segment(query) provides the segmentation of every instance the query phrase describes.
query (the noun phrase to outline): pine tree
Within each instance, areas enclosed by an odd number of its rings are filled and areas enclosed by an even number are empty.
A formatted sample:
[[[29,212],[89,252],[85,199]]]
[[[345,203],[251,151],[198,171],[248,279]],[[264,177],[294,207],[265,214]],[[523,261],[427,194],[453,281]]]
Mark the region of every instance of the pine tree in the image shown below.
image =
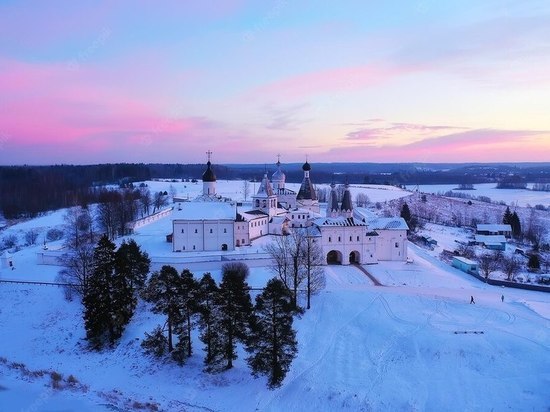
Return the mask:
[[[164,265],[159,272],[153,273],[146,287],[143,291],[142,295],[145,300],[153,304],[153,312],[159,314],[163,314],[167,316],[166,326],[167,330],[168,351],[172,352],[174,348],[173,343],[173,328],[177,323],[181,316],[179,308],[179,296],[181,288],[180,283],[181,279],[176,269],[170,266]]]
[[[536,271],[536,270],[540,269],[540,260],[538,255],[534,253],[530,255],[529,256],[528,262],[527,264],[528,268],[532,271]]]
[[[508,206],[505,211],[502,221],[503,224],[512,224],[512,214],[510,210],[509,206]]]
[[[117,329],[115,332],[115,323],[114,319],[117,314],[114,306],[112,290],[113,288],[113,277],[116,246],[104,235],[99,241],[94,251],[94,262],[91,273],[88,280],[88,286],[83,299],[84,311],[84,318],[86,333],[86,337],[93,349],[101,349],[107,342],[113,344],[115,339],[119,337],[121,332]]]
[[[183,364],[186,358],[192,356],[192,345],[191,334],[194,322],[193,316],[198,312],[197,296],[198,284],[190,270],[184,269],[180,276],[178,299],[178,306],[180,310],[179,317],[176,322],[174,330],[178,336],[178,341],[173,356],[179,363]]]
[[[212,342],[216,344],[211,347],[212,361],[209,370],[216,371],[233,368],[233,360],[237,359],[236,346],[237,342],[246,343],[253,311],[248,285],[245,279],[249,268],[243,263],[230,263],[224,265],[222,269],[222,280],[216,303],[215,319],[213,317]]]
[[[521,238],[522,234],[521,223],[518,214],[514,211],[511,217],[511,221],[510,222],[512,230],[512,236],[516,239],[517,239]]]
[[[116,271],[124,275],[129,281],[131,289],[135,291],[140,291],[144,287],[150,268],[150,260],[148,255],[146,252],[142,251],[138,244],[132,239],[127,242],[125,240],[120,246],[116,253]]]
[[[291,294],[280,280],[273,278],[268,283],[264,291],[256,297],[255,312],[255,320],[251,338],[246,348],[252,354],[246,359],[254,376],[263,375],[268,376],[268,386],[271,390],[281,385],[297,352],[296,332],[292,329],[294,308]]]
[[[218,299],[219,289],[211,275],[206,272],[201,279],[198,286],[198,294],[197,299],[198,307],[198,311],[200,315],[198,323],[200,332],[200,339],[205,345],[204,350],[206,353],[204,361],[206,371],[210,370],[212,364],[215,364],[214,359],[214,352],[213,347],[220,346],[219,342],[215,342],[214,339],[217,335],[214,333],[215,323],[215,319],[219,316],[217,303]]]
[[[409,223],[411,219],[411,213],[408,205],[405,201],[405,204],[404,202],[401,209],[400,216],[408,223]]]

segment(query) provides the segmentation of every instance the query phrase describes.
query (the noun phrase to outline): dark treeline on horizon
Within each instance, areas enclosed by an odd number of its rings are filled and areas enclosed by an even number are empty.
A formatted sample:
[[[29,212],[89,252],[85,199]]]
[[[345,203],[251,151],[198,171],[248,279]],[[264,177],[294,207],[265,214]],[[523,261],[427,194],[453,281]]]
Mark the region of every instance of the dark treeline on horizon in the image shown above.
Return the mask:
[[[60,208],[92,203],[96,201],[98,191],[91,188],[110,184],[123,185],[133,182],[157,178],[178,179],[200,179],[205,169],[205,164],[119,164],[30,166],[0,166],[0,209],[6,218],[33,217],[43,212]],[[312,163],[311,177],[314,183],[334,183],[367,184],[413,185],[420,184],[457,184],[498,183],[512,176],[519,182],[550,183],[550,163],[525,163],[520,165],[504,164],[412,164],[338,163]],[[275,165],[250,165],[240,164],[222,165],[214,164],[214,171],[218,179],[228,180],[234,179],[261,180],[265,172],[270,176],[276,169]],[[289,183],[300,183],[303,177],[302,163],[284,164],[282,168]]]

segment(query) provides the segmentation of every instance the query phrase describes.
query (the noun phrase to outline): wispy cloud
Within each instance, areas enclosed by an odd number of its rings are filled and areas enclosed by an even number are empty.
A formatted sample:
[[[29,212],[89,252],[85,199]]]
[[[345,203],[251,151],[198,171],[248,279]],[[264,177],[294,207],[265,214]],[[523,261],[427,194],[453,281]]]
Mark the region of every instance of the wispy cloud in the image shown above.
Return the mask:
[[[369,145],[389,145],[394,144],[401,145],[405,142],[408,142],[420,140],[435,136],[443,131],[447,132],[460,130],[465,128],[445,125],[429,125],[412,123],[394,122],[385,122],[381,119],[373,119],[360,124],[366,126],[346,134],[346,140],[353,141],[359,141]]]
[[[550,130],[510,130],[488,129],[473,129],[465,131],[445,134],[418,140],[411,143],[399,144],[383,144],[374,146],[367,140],[366,144],[346,146],[329,150],[329,154],[333,156],[342,156],[357,160],[369,158],[381,162],[391,162],[396,160],[415,162],[454,162],[477,161],[481,162],[502,161],[548,161],[548,153],[550,153]]]
[[[268,121],[266,125],[266,129],[279,130],[296,130],[299,126],[308,120],[303,119],[303,111],[310,105],[306,103],[299,104],[288,106],[279,106],[274,104],[270,104],[265,107],[265,111],[268,116]]]
[[[320,94],[356,90],[382,84],[398,77],[418,70],[419,66],[408,65],[392,66],[380,63],[319,70],[290,76],[270,83],[252,90],[249,94],[255,97],[262,96],[268,96],[282,98],[300,98],[311,97]]]

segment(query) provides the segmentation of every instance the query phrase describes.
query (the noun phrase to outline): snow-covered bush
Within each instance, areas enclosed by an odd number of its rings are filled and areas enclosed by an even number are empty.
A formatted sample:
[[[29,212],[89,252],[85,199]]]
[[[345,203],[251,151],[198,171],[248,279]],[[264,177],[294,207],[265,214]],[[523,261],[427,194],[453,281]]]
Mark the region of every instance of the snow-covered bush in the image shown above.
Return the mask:
[[[62,239],[64,235],[64,233],[62,230],[54,228],[47,230],[46,239],[49,241],[54,241]]]
[[[38,237],[38,232],[34,229],[29,229],[25,234],[25,244],[26,246],[30,246],[35,244]]]
[[[18,239],[16,235],[14,234],[11,234],[4,236],[0,244],[0,248],[3,250],[13,248],[18,244]]]

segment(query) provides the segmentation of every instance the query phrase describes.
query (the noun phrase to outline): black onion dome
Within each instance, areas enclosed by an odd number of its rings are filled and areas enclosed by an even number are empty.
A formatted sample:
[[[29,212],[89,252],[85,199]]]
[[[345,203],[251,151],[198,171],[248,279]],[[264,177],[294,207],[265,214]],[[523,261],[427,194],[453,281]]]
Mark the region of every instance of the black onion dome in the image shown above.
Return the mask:
[[[214,182],[216,181],[216,177],[211,167],[211,163],[209,160],[207,163],[207,170],[203,173],[202,178],[203,182]]]
[[[303,171],[310,171],[311,169],[311,168],[310,164],[306,161],[303,165],[302,167]]]

